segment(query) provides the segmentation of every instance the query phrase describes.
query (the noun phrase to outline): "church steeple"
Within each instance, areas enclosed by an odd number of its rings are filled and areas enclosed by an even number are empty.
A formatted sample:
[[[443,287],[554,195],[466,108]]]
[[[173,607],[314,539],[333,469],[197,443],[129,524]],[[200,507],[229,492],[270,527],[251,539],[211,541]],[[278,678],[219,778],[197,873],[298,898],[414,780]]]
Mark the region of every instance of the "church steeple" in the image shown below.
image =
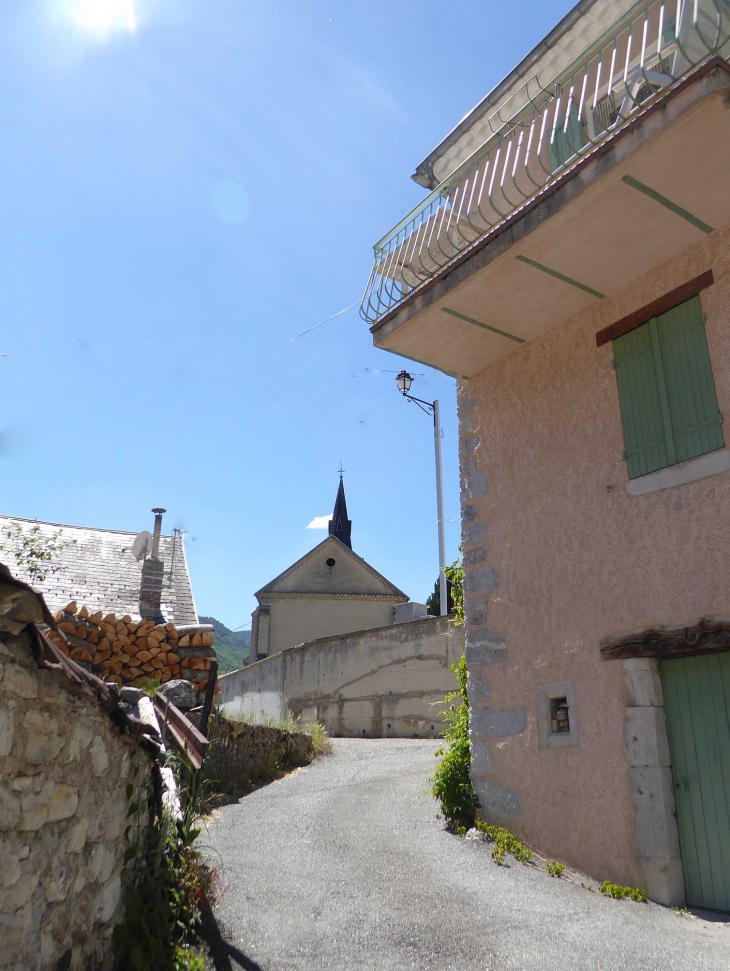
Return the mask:
[[[329,535],[334,536],[347,546],[348,548],[352,549],[351,538],[351,528],[352,524],[348,517],[343,480],[343,470],[340,468],[340,478],[338,490],[332,518],[329,523]]]

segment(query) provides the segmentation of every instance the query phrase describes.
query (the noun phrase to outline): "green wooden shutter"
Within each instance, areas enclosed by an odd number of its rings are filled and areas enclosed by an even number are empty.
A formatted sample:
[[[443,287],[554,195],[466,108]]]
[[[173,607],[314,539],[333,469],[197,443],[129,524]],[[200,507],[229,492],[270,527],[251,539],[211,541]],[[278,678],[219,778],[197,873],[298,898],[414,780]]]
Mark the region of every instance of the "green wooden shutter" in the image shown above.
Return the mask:
[[[676,453],[675,461],[680,462],[716,449],[723,447],[722,417],[719,411],[699,297],[695,297],[657,318],[657,330],[663,365],[669,411]]]
[[[620,404],[625,442],[625,455],[630,479],[662,468],[669,464],[666,430],[662,412],[662,401],[656,375],[655,358],[649,325],[644,325],[615,340],[613,344]]]

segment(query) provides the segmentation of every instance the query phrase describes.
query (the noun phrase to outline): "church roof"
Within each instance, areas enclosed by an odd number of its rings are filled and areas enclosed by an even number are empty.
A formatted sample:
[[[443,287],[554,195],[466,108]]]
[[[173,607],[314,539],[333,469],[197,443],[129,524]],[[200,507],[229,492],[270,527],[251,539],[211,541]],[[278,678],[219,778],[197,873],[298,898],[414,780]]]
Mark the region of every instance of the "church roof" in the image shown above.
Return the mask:
[[[352,549],[351,536],[351,528],[352,524],[348,517],[342,472],[340,472],[340,479],[332,518],[329,523],[329,535],[333,536],[340,540],[348,548]]]
[[[393,602],[407,602],[409,597],[363,559],[335,535],[331,535],[255,593],[257,600],[268,599],[273,596],[305,596],[323,598],[383,599]],[[351,582],[327,584],[327,576],[312,570],[313,562],[325,552],[330,552],[334,562],[338,555],[346,557],[345,562],[355,570],[350,573]]]

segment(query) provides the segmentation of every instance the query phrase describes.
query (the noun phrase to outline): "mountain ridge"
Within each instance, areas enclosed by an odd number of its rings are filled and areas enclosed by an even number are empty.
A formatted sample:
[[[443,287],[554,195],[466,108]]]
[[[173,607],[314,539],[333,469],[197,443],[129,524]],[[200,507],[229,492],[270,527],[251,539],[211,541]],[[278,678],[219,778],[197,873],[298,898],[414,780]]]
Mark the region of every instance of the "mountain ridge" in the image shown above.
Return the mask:
[[[214,627],[215,647],[218,664],[218,674],[224,674],[242,667],[245,659],[249,655],[251,631],[232,631],[214,617],[199,615],[200,624],[210,624]]]

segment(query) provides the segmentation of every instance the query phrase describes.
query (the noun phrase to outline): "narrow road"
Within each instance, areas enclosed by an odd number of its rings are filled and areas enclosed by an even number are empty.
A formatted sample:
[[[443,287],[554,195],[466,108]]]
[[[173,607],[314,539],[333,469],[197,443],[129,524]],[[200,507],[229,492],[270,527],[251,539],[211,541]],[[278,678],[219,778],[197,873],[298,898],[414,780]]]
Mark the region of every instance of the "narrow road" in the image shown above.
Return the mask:
[[[523,864],[499,867],[493,863],[488,845],[455,837],[445,831],[429,791],[436,744],[427,740],[334,740],[334,754],[223,809],[200,840],[208,845],[210,860],[221,868],[222,897],[214,912],[222,938],[215,968],[254,971],[340,971],[354,967],[373,971],[567,971],[730,971],[730,925],[681,917],[662,907],[608,899]]]

